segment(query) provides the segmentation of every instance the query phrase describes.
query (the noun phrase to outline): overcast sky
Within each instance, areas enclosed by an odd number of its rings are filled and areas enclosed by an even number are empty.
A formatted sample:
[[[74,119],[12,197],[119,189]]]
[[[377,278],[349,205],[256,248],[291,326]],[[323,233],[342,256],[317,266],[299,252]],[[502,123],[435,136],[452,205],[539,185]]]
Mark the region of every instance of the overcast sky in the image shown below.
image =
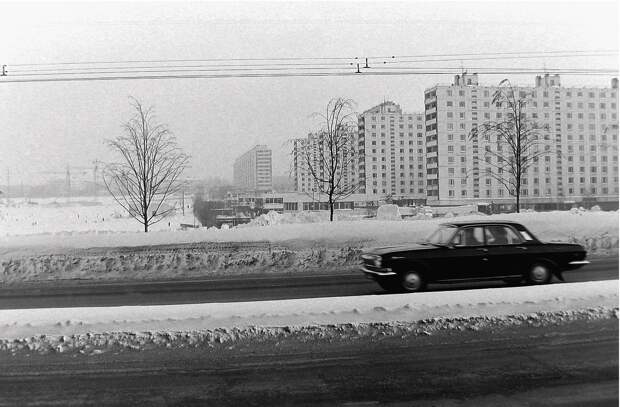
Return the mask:
[[[435,2],[373,3],[369,2],[219,3],[86,3],[0,4],[0,64],[43,63],[89,61],[224,58],[345,57],[376,55],[410,55],[447,53],[618,49],[618,11],[616,2],[598,3],[587,1],[562,3]],[[355,100],[360,112],[386,99],[399,103],[406,112],[423,111],[423,90],[437,83],[451,83],[452,75],[426,76],[294,78],[250,78],[112,81],[100,82],[0,83],[0,185],[6,182],[6,169],[11,169],[11,183],[30,182],[46,171],[62,171],[68,165],[89,167],[94,159],[111,159],[103,140],[119,135],[121,123],[131,116],[129,94],[154,107],[159,120],[166,123],[192,157],[191,177],[221,176],[232,180],[232,161],[255,144],[268,144],[274,151],[274,175],[289,171],[286,140],[304,136],[317,125],[308,115],[321,109],[331,97],[344,96]],[[577,60],[543,59],[488,62],[463,62],[466,69],[484,66],[617,68],[617,57],[591,58]],[[610,76],[562,76],[563,84],[608,86]],[[481,75],[480,82],[494,85],[504,77]],[[518,83],[533,84],[533,75],[509,78]]]

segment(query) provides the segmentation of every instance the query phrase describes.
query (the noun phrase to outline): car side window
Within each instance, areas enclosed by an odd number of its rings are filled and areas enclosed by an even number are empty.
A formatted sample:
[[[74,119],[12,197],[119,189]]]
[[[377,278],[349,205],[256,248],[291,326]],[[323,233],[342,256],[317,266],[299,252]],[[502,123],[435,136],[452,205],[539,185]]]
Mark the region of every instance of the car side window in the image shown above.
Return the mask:
[[[475,246],[479,246],[484,245],[484,232],[483,227],[477,226],[473,227],[465,227],[460,229],[455,235],[452,241],[452,245],[459,247]]]
[[[522,242],[522,240],[516,232],[511,228],[507,226],[497,225],[489,226],[485,227],[485,232],[487,243],[487,245],[497,245],[518,244]]]

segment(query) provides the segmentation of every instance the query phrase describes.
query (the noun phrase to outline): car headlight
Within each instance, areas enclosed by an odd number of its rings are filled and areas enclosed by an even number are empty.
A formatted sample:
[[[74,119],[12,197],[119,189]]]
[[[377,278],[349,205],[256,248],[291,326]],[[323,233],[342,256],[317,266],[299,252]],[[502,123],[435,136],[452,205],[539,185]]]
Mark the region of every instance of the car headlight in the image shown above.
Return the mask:
[[[374,265],[377,267],[381,267],[381,258],[382,257],[378,256],[374,259]]]

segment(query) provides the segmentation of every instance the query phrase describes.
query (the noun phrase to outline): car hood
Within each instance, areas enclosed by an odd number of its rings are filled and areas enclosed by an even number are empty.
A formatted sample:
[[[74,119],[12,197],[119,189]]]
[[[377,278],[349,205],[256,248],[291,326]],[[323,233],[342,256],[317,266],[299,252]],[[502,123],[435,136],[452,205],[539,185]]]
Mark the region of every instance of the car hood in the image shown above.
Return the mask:
[[[416,251],[429,250],[437,247],[429,244],[419,244],[415,243],[413,244],[407,244],[397,245],[378,247],[372,249],[367,252],[369,254],[373,254],[382,255],[399,252]]]

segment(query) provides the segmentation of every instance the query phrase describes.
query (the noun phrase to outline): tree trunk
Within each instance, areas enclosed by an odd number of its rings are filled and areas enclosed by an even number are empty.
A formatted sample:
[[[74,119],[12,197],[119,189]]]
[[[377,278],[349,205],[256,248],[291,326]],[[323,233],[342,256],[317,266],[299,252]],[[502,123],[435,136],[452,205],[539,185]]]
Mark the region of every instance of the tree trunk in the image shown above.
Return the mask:
[[[334,221],[333,220],[334,208],[334,203],[332,197],[330,196],[329,200],[330,218],[330,222]]]
[[[147,233],[148,231],[148,225],[146,222],[144,225],[144,232]]]

